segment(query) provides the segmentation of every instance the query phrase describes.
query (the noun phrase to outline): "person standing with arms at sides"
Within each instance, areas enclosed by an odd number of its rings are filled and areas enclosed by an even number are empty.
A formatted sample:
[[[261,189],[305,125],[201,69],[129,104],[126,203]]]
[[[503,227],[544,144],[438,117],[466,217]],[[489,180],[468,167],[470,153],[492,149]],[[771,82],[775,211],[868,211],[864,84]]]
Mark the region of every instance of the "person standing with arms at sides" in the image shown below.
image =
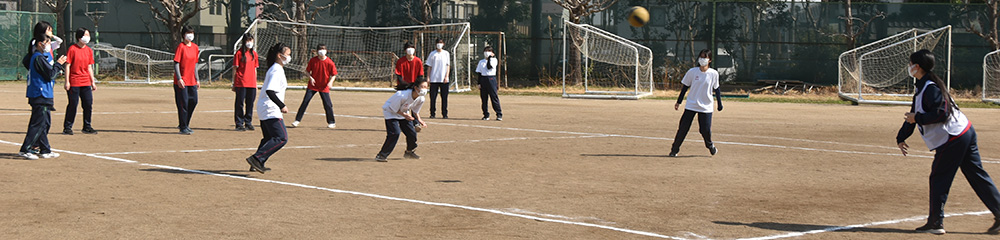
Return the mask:
[[[252,122],[254,103],[257,87],[257,69],[259,66],[259,56],[254,50],[253,46],[254,42],[253,35],[247,33],[243,35],[241,48],[235,53],[233,63],[235,68],[232,89],[236,95],[234,107],[235,107],[235,119],[236,131],[254,130]]]
[[[986,232],[990,234],[1000,234],[1000,194],[991,178],[982,166],[977,140],[977,134],[970,121],[957,106],[947,89],[942,88],[945,84],[933,71],[935,60],[934,54],[925,49],[911,54],[908,71],[911,77],[918,79],[915,83],[916,91],[910,111],[904,114],[905,120],[896,137],[897,144],[905,157],[909,147],[904,141],[914,133],[914,128],[919,127],[923,139],[927,147],[935,153],[929,180],[930,184],[929,215],[925,224],[914,231],[936,234],[946,234],[943,225],[944,213],[943,209],[956,173],[960,169],[975,192],[993,215],[994,223]]]
[[[52,152],[47,136],[51,125],[51,118],[50,111],[54,110],[54,94],[53,89],[55,79],[63,68],[62,64],[66,63],[66,57],[62,56],[55,61],[51,61],[51,40],[45,36],[34,39],[35,49],[29,61],[29,71],[26,95],[28,102],[32,109],[26,136],[19,152],[19,156],[32,160],[40,158],[31,150],[37,147],[42,158],[55,158],[60,154]]]
[[[674,108],[678,110],[685,97],[685,93],[690,90],[691,94],[687,96],[687,103],[678,128],[669,156],[676,157],[685,138],[690,128],[695,115],[699,116],[698,117],[700,132],[704,139],[705,145],[708,149],[711,155],[715,155],[718,151],[714,145],[711,138],[711,129],[713,109],[712,110],[713,100],[712,95],[714,93],[718,111],[722,111],[723,107],[721,99],[721,92],[719,88],[719,74],[716,70],[709,67],[711,60],[711,51],[706,49],[699,52],[698,67],[692,68],[687,72],[681,81],[683,85],[679,96]]]
[[[397,85],[409,84],[414,82],[417,77],[424,76],[423,62],[420,58],[415,56],[415,47],[410,43],[408,42],[404,44],[405,53],[405,57],[398,59],[395,64],[395,69],[394,73],[397,79]]]
[[[444,47],[444,41],[440,38],[436,40],[436,50],[430,52],[426,60],[426,65],[429,66],[430,76],[429,83],[430,81],[430,118],[436,118],[436,101],[439,91],[441,95],[441,108],[442,118],[447,119],[448,117],[448,97],[450,86],[449,81],[451,56],[449,52],[443,49]]]
[[[336,66],[332,60],[326,56],[327,49],[324,44],[317,45],[317,56],[309,60],[306,70],[310,75],[310,79],[305,96],[296,114],[295,120],[292,124],[292,127],[297,127],[304,116],[307,106],[314,95],[318,92],[323,102],[328,128],[336,128],[335,119],[330,96],[330,89],[336,78],[337,72]]]
[[[283,120],[282,114],[288,112],[288,109],[284,102],[285,93],[287,86],[287,81],[283,67],[291,62],[290,48],[281,43],[278,43],[268,50],[266,61],[266,65],[270,67],[266,73],[264,82],[259,96],[257,109],[260,121],[260,125],[263,136],[256,152],[245,160],[250,164],[252,171],[256,171],[262,173],[271,169],[265,167],[265,163],[275,152],[279,150],[287,143],[288,139],[287,132]]]
[[[64,123],[63,134],[69,135],[73,135],[73,127],[76,115],[76,110],[78,103],[82,103],[81,106],[83,110],[83,127],[82,131],[86,134],[98,134],[92,127],[92,118],[93,92],[97,90],[96,85],[96,79],[92,68],[94,63],[93,50],[86,45],[90,39],[89,31],[85,28],[78,28],[75,34],[77,42],[69,47],[67,51],[66,74],[64,87],[67,92],[68,97],[68,101]]]
[[[182,28],[184,37],[181,43],[177,46],[175,53],[174,62],[175,79],[174,80],[174,93],[176,106],[178,111],[179,129],[181,134],[189,135],[193,133],[190,127],[190,121],[198,101],[198,92],[200,80],[195,69],[198,61],[199,49],[198,45],[192,42],[194,39],[194,31],[189,25]]]
[[[482,120],[489,120],[490,115],[488,111],[488,106],[487,99],[489,99],[492,103],[493,108],[496,113],[496,121],[502,121],[502,113],[498,95],[498,86],[496,78],[496,73],[498,61],[493,53],[493,49],[490,45],[484,48],[484,59],[480,60],[475,71],[481,75],[478,83],[480,91],[483,115]]]
[[[404,158],[413,159],[421,159],[414,151],[417,147],[417,132],[421,129],[427,127],[426,123],[420,118],[419,113],[425,100],[425,96],[429,90],[429,85],[424,78],[417,78],[412,84],[403,84],[396,87],[397,92],[386,101],[382,107],[387,133],[386,139],[380,151],[374,159],[379,162],[387,162],[387,158],[394,149],[401,132],[406,137],[407,147],[404,153]]]

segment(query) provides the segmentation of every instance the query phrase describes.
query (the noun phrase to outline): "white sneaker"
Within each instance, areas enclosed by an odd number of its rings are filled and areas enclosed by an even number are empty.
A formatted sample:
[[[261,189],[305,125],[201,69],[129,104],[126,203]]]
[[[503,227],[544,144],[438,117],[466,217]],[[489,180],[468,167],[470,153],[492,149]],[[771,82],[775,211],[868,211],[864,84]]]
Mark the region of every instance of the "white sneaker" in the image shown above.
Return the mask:
[[[299,121],[293,121],[291,125],[293,126],[291,127],[298,127],[300,123]]]
[[[29,160],[36,160],[40,158],[36,155],[32,153],[28,152],[19,152],[18,155],[25,158]]]
[[[41,154],[41,157],[44,158],[56,158],[60,156],[60,154],[59,153],[51,152],[49,153]]]
[[[336,128],[336,124],[334,123],[332,123],[328,125],[328,128],[332,128],[330,129]]]

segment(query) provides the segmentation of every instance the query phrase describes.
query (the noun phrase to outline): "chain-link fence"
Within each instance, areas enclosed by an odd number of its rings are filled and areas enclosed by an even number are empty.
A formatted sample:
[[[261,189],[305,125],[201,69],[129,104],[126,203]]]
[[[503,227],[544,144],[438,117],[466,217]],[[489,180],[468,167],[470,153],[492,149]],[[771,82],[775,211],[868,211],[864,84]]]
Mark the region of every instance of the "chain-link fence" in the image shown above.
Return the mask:
[[[0,80],[19,80],[27,78],[27,71],[21,62],[22,58],[28,51],[28,47],[30,43],[32,35],[32,28],[38,21],[47,21],[55,27],[56,21],[55,15],[50,13],[39,13],[12,11],[0,11]]]

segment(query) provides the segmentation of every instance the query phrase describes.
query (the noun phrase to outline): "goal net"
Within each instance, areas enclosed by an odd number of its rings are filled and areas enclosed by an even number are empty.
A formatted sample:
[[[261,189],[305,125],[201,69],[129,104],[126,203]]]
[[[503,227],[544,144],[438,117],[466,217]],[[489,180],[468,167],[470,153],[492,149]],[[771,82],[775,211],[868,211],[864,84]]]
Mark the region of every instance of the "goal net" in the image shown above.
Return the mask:
[[[587,24],[575,24],[565,20],[563,35],[563,96],[571,98],[600,98],[623,99],[637,99],[645,96],[652,95],[653,88],[652,79],[652,53],[650,49],[642,45]]]
[[[106,82],[131,83],[153,83],[152,65],[157,63],[148,54],[127,50],[123,48],[118,48],[111,45],[102,43],[91,46],[95,53],[95,64],[96,70],[95,75],[97,75]]]
[[[396,83],[394,75],[394,65],[397,59],[404,56],[404,43],[409,42],[415,46],[417,57],[426,60],[426,56],[435,49],[436,39],[442,39],[445,44],[443,49],[451,53],[451,67],[449,77],[452,91],[470,91],[473,64],[469,40],[470,27],[469,23],[462,23],[393,27],[353,27],[312,24],[258,19],[245,31],[254,36],[255,50],[265,59],[267,49],[279,42],[285,44],[292,49],[292,62],[284,68],[291,71],[285,73],[291,78],[309,79],[305,69],[309,59],[315,56],[315,49],[318,44],[325,44],[327,48],[327,56],[333,60],[337,67],[338,74],[334,89],[353,90],[391,91]],[[267,67],[262,58],[259,72],[265,72]],[[241,38],[234,45],[234,51],[240,46]],[[258,74],[261,81],[265,74]],[[429,77],[429,73],[424,74]]]
[[[983,66],[982,100],[985,102],[991,102],[1000,104],[1000,49],[989,53],[984,57]]]
[[[839,78],[838,87],[839,95],[843,98],[856,103],[893,104],[906,105],[912,103],[910,98],[915,92],[915,79],[909,76],[908,70],[910,54],[922,49],[930,50],[935,56],[935,70],[950,87],[951,53],[951,25],[932,30],[912,29],[842,53],[839,59]]]

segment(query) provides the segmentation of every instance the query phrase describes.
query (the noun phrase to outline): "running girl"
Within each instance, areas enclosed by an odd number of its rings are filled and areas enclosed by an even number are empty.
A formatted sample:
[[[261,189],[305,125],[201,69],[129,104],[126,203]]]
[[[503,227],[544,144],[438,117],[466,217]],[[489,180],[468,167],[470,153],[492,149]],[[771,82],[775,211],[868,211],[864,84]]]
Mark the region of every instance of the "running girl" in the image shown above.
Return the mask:
[[[266,60],[266,64],[270,67],[266,73],[265,78],[258,102],[258,113],[263,137],[261,140],[256,153],[245,159],[251,166],[251,170],[263,173],[269,169],[265,167],[265,163],[275,152],[279,150],[286,144],[288,139],[286,129],[281,115],[288,112],[288,107],[283,103],[287,85],[287,81],[283,67],[291,62],[290,49],[280,42],[269,49]]]

